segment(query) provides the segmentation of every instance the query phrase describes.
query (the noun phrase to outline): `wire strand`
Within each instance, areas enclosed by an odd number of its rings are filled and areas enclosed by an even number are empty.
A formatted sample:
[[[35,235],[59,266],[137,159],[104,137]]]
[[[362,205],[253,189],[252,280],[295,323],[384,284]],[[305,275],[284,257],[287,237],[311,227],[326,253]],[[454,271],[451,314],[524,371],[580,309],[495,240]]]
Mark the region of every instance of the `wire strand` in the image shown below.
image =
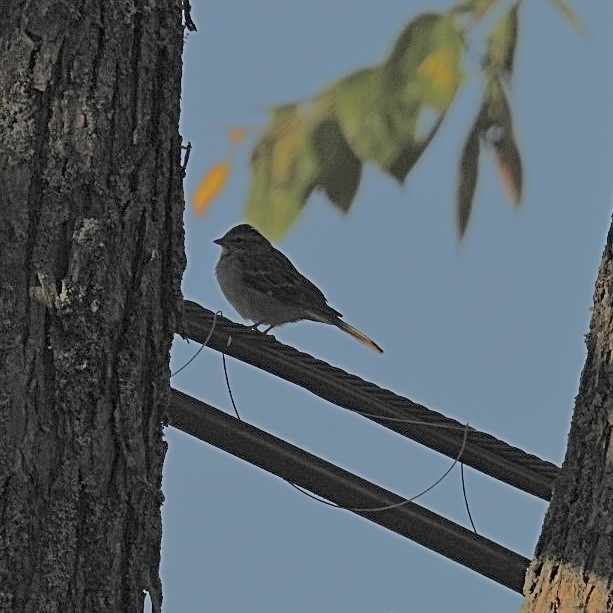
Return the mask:
[[[178,374],[196,359],[196,358],[207,345],[211,338],[215,329],[216,324],[218,315],[223,315],[222,311],[218,311],[214,313],[213,321],[211,325],[210,330],[205,340],[201,345],[197,352],[182,366],[176,371],[170,374],[170,378],[171,378]]]
[[[455,466],[460,460],[465,449],[470,426],[467,422],[463,427],[464,434],[461,447],[457,456],[454,460],[449,468],[433,483],[425,489],[412,497],[393,504],[379,507],[345,507],[326,500],[291,482],[286,480],[289,485],[304,495],[318,502],[332,507],[354,512],[380,512],[400,507],[414,501],[429,492],[445,479]],[[222,361],[226,386],[232,406],[237,418],[242,422],[233,394],[229,378],[225,353],[221,351],[222,355]],[[465,503],[469,518],[474,532],[477,534],[468,505],[465,488],[463,469],[463,463],[460,463],[462,471],[462,483]],[[452,427],[445,424],[431,424],[432,427]],[[231,341],[231,337],[228,337],[228,345]],[[413,422],[418,424],[423,425],[423,422]],[[411,420],[406,420],[406,423],[411,423]]]
[[[470,523],[475,534],[478,534],[473,520],[468,501],[465,481],[464,470],[464,465],[465,464],[461,463],[461,479],[462,489],[465,505],[465,506]]]
[[[449,468],[445,471],[441,477],[424,490],[413,496],[396,503],[379,507],[366,508],[354,507],[346,507],[332,503],[314,495],[300,487],[288,481],[288,483],[302,493],[316,500],[337,508],[339,508],[353,512],[377,512],[384,511],[400,507],[414,501],[431,490],[444,480],[461,458],[466,444],[468,429],[468,423],[465,426],[465,433],[462,446],[458,455]]]

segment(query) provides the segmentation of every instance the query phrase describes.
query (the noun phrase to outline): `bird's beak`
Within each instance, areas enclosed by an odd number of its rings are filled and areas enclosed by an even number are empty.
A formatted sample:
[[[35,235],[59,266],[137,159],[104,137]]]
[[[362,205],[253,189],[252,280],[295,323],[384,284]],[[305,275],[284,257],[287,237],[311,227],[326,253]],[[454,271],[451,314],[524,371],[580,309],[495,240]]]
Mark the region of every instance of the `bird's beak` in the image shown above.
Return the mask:
[[[220,245],[222,245],[222,242],[223,238],[219,238],[212,241],[215,242],[213,243]]]

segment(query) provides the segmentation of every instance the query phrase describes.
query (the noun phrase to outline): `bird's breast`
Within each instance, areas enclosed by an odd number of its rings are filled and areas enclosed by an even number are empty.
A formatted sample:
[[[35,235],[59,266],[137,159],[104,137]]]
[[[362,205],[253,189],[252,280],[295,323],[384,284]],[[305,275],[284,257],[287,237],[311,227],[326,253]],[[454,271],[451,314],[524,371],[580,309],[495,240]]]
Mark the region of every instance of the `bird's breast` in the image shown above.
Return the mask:
[[[267,287],[259,287],[245,282],[245,266],[255,265],[254,262],[245,262],[241,258],[228,254],[221,257],[216,267],[216,275],[221,289],[226,298],[243,318],[254,322],[275,326],[305,318],[305,308],[291,301],[281,299],[283,293],[273,286]],[[262,283],[267,282],[265,274],[262,278]],[[258,275],[250,275],[252,279]]]

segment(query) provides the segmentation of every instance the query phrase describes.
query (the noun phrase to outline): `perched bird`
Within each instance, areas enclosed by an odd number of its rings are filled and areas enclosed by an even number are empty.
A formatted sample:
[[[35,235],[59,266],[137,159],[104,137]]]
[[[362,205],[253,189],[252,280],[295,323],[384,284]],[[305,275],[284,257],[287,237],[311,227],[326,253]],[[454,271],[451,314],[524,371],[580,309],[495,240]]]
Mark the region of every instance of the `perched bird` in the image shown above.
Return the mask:
[[[221,289],[226,298],[243,318],[254,322],[255,327],[264,324],[269,326],[266,332],[276,326],[300,320],[310,320],[334,325],[377,352],[382,353],[382,349],[366,335],[341,319],[342,314],[329,306],[323,293],[294,267],[288,258],[273,246],[269,241],[250,225],[240,224],[229,230],[225,235],[214,242],[222,247],[222,252],[216,267],[216,275]]]

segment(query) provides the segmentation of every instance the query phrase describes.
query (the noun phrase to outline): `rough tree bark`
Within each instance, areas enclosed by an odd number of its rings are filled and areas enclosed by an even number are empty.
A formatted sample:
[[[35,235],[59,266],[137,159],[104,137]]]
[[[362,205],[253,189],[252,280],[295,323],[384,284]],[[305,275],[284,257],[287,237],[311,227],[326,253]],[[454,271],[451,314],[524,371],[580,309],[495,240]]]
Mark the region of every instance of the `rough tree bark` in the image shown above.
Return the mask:
[[[74,2],[9,0],[0,4],[0,390],[0,612],[142,611],[145,591],[150,594],[155,611],[160,609],[161,470],[165,451],[162,430],[169,390],[168,354],[180,302],[180,279],[184,266],[182,218],[183,200],[180,138],[178,128],[183,35],[180,0],[127,0],[123,2]]]
[[[613,611],[613,296],[613,224],[610,229],[596,283],[590,329],[586,339],[587,357],[582,374],[564,462],[544,523],[533,561],[528,570],[524,587],[525,599],[521,612],[602,613]]]

